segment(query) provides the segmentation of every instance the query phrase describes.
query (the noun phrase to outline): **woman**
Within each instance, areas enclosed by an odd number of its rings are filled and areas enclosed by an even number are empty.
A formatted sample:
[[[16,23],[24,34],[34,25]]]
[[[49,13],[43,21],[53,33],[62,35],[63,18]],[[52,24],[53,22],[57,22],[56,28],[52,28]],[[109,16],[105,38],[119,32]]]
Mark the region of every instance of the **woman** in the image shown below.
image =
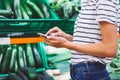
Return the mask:
[[[110,62],[116,55],[117,51],[118,43],[117,33],[118,19],[118,13],[119,11],[118,6],[118,1],[116,0],[84,0],[81,5],[81,10],[77,18],[76,19],[74,27],[74,31],[73,36],[70,35],[64,32],[60,29],[57,27],[51,29],[45,34],[50,35],[52,35],[47,37],[46,42],[47,44],[56,47],[64,47],[72,50],[71,67],[70,65],[71,73],[71,78],[74,80],[110,80],[110,77],[106,69],[106,63]]]

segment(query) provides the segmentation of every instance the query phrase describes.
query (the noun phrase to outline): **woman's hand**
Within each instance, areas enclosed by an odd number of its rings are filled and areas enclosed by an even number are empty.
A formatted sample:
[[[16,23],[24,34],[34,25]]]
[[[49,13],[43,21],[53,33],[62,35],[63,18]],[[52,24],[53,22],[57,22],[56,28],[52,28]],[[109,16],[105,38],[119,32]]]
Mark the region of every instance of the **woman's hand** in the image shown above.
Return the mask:
[[[55,27],[51,29],[45,34],[48,36],[54,36],[63,37],[70,41],[72,41],[73,37],[73,36],[64,32],[60,29],[57,27]]]
[[[69,41],[63,37],[53,36],[48,36],[45,42],[49,45],[52,46],[59,48],[62,47],[66,47],[63,45]]]
[[[50,35],[51,37],[51,35],[64,37],[66,36],[66,33],[62,31],[62,30],[57,27],[55,27],[51,29],[45,34],[49,36]]]

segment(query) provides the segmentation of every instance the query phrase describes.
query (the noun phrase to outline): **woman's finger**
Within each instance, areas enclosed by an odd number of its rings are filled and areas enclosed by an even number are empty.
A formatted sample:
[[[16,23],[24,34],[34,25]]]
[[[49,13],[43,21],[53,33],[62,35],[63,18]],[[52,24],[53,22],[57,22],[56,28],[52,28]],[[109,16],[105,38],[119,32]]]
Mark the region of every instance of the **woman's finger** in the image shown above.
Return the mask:
[[[57,27],[55,27],[51,29],[45,34],[48,35],[52,33],[58,32],[59,30],[59,28]]]

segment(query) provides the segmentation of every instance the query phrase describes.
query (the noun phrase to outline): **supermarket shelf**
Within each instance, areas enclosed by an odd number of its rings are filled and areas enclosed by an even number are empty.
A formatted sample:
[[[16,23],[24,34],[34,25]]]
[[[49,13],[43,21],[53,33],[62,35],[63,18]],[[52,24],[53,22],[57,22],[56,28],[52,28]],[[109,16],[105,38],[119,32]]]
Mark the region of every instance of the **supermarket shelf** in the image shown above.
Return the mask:
[[[0,38],[0,45],[13,44],[20,44],[33,43],[44,42],[46,40],[42,37],[32,37],[20,38],[22,37],[18,38],[14,38],[6,37],[2,37],[4,38]]]

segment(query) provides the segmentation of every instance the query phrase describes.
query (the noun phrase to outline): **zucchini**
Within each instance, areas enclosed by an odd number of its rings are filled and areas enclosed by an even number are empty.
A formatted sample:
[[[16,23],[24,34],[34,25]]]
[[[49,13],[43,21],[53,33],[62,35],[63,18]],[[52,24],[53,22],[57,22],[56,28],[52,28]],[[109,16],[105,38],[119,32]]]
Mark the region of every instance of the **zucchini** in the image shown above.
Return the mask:
[[[22,19],[22,16],[20,8],[20,0],[14,0],[14,9],[17,19]]]
[[[26,12],[29,17],[32,17],[33,13],[32,15],[32,12],[28,6],[25,2],[26,1],[21,1],[21,6],[23,6],[23,8],[24,8]]]
[[[22,79],[17,75],[14,73],[9,73],[8,80],[24,80]]]
[[[11,16],[13,14],[8,10],[0,10],[0,15],[5,16]]]
[[[4,55],[3,60],[2,58],[1,70],[0,69],[1,73],[7,73],[9,68],[10,61],[12,50],[11,46],[10,45],[7,49],[6,53]]]
[[[10,0],[3,0],[4,2],[5,7],[6,11],[7,12],[3,13],[9,16],[12,16],[13,14],[10,3]],[[2,12],[2,11],[1,10],[1,12]]]
[[[17,64],[18,62],[18,68],[23,67],[25,67],[26,66],[24,62],[23,54],[23,50],[22,46],[19,45],[18,48],[18,55],[17,58],[18,56],[17,60],[18,58],[17,62],[18,60]]]
[[[28,5],[29,6],[37,13],[39,17],[43,19],[44,17],[43,13],[42,12],[39,8],[40,7],[36,6],[37,5],[29,0],[26,1],[26,2]]]
[[[45,3],[38,3],[38,5],[42,11],[44,16],[46,17],[44,18],[50,18],[50,14],[48,8]]]
[[[59,17],[53,9],[47,4],[46,5],[48,8],[51,18],[55,19],[59,19]]]
[[[15,67],[14,71],[17,71],[18,69],[18,64],[16,59],[15,63]]]
[[[0,19],[6,19],[8,18],[2,15],[0,15]]]
[[[34,71],[36,70],[30,67],[22,67],[24,68],[20,68],[20,72],[21,70],[29,79],[30,80],[36,80],[37,73]]]
[[[0,52],[5,53],[8,47],[8,45],[0,45]]]
[[[48,72],[42,71],[41,72],[37,74],[37,78],[35,79],[40,80],[51,80],[51,77],[46,73]]]
[[[29,19],[29,17],[23,6],[21,6],[22,15],[24,19]]]
[[[32,44],[32,48],[34,57],[36,68],[40,68],[43,67],[42,60],[40,55],[37,49],[37,48],[36,44]]]
[[[12,53],[10,63],[9,68],[9,72],[13,72],[15,68],[15,62],[17,58],[17,45],[13,45]]]
[[[22,71],[18,70],[17,72],[16,70],[16,74],[22,78],[24,80],[30,80],[28,78]]]
[[[0,67],[2,64],[3,53],[0,53]]]
[[[29,44],[26,44],[26,53],[27,65],[29,67],[35,67],[35,63],[32,50],[31,44],[27,43]]]

